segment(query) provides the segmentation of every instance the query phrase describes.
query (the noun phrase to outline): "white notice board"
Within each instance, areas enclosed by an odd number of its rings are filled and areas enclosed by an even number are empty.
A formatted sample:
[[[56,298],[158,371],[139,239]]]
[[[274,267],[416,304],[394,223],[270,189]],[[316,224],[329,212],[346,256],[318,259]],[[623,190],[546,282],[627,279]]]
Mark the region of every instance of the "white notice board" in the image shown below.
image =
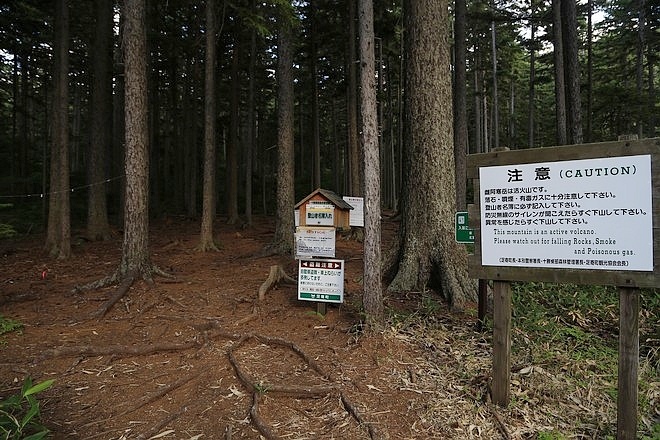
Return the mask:
[[[482,266],[502,266],[637,271],[653,271],[652,187],[650,154],[578,160],[484,167],[479,168],[480,184]]]
[[[354,208],[350,212],[349,225],[351,226],[364,227],[364,198],[358,197],[344,196],[343,199]]]
[[[295,259],[317,257],[334,258],[336,246],[336,233],[334,227],[310,227],[300,226],[296,228],[295,239],[296,246],[295,251]]]

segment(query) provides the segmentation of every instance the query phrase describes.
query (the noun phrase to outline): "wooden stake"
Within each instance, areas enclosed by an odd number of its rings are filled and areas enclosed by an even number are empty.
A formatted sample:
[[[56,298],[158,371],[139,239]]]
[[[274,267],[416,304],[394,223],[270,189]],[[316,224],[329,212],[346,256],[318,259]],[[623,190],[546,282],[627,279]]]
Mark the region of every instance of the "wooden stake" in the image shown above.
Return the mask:
[[[508,405],[510,397],[511,344],[511,287],[509,281],[494,281],[493,289],[494,305],[493,352],[493,369],[492,398],[494,403],[503,407]]]
[[[638,389],[639,343],[638,321],[639,313],[639,300],[640,290],[637,288],[619,287],[619,337],[618,360],[618,388],[617,411],[617,440],[635,440],[637,427]]]
[[[482,331],[486,320],[487,310],[487,285],[488,281],[484,279],[478,279],[478,320],[477,325],[478,331]]]

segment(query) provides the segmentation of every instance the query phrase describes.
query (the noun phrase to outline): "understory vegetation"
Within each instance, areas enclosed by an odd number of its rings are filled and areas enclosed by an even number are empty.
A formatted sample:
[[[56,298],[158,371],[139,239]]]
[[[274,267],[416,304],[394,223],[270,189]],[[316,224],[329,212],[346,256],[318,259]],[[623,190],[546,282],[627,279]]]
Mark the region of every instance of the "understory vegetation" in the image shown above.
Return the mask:
[[[433,393],[432,404],[420,410],[425,420],[437,420],[434,432],[444,432],[451,437],[451,426],[463,426],[471,419],[472,434],[478,438],[533,438],[541,440],[579,438],[616,439],[617,408],[618,314],[618,294],[616,288],[609,287],[543,283],[513,283],[511,401],[506,409],[491,404],[489,383],[492,365],[492,321],[488,320],[482,332],[476,330],[476,313],[468,309],[468,318],[437,312],[442,309],[439,297],[430,292],[424,292],[407,314],[395,307],[390,307],[390,324],[395,336],[421,345],[429,356],[415,368],[414,382]],[[638,438],[648,440],[660,438],[660,337],[657,324],[660,318],[660,297],[656,290],[641,290],[639,321],[640,339]]]

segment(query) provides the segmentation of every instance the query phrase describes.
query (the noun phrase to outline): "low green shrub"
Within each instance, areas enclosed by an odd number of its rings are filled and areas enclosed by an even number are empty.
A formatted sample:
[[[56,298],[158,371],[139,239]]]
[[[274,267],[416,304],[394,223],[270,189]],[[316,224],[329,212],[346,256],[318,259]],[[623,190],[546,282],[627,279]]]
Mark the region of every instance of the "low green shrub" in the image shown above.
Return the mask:
[[[38,393],[45,390],[51,386],[54,381],[52,379],[41,382],[35,385],[32,384],[32,379],[28,377],[24,382],[20,393],[12,395],[0,401],[0,438],[3,440],[36,440],[44,438],[50,431],[40,423],[40,406],[35,396]]]

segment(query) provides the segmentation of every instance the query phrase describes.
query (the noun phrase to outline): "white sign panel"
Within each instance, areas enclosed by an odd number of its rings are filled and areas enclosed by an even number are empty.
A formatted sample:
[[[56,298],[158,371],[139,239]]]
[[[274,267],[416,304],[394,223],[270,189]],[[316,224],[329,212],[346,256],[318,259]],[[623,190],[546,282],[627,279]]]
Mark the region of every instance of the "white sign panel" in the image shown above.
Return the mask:
[[[343,303],[344,279],[344,260],[318,259],[320,260],[299,260],[298,285],[298,299],[301,300],[321,302]]]
[[[311,202],[306,205],[306,225],[333,226],[334,224],[334,205],[327,203]]]
[[[325,257],[334,258],[335,254],[336,242],[335,238],[336,236],[334,227],[296,227],[295,239],[296,247],[295,251],[296,258]]]
[[[481,238],[482,266],[504,266],[633,271],[653,271],[652,188],[650,155],[639,155],[592,159],[485,167],[480,168]]]
[[[364,199],[361,197],[356,197],[344,196],[343,199],[354,208],[350,212],[349,225],[351,226],[364,227]]]

